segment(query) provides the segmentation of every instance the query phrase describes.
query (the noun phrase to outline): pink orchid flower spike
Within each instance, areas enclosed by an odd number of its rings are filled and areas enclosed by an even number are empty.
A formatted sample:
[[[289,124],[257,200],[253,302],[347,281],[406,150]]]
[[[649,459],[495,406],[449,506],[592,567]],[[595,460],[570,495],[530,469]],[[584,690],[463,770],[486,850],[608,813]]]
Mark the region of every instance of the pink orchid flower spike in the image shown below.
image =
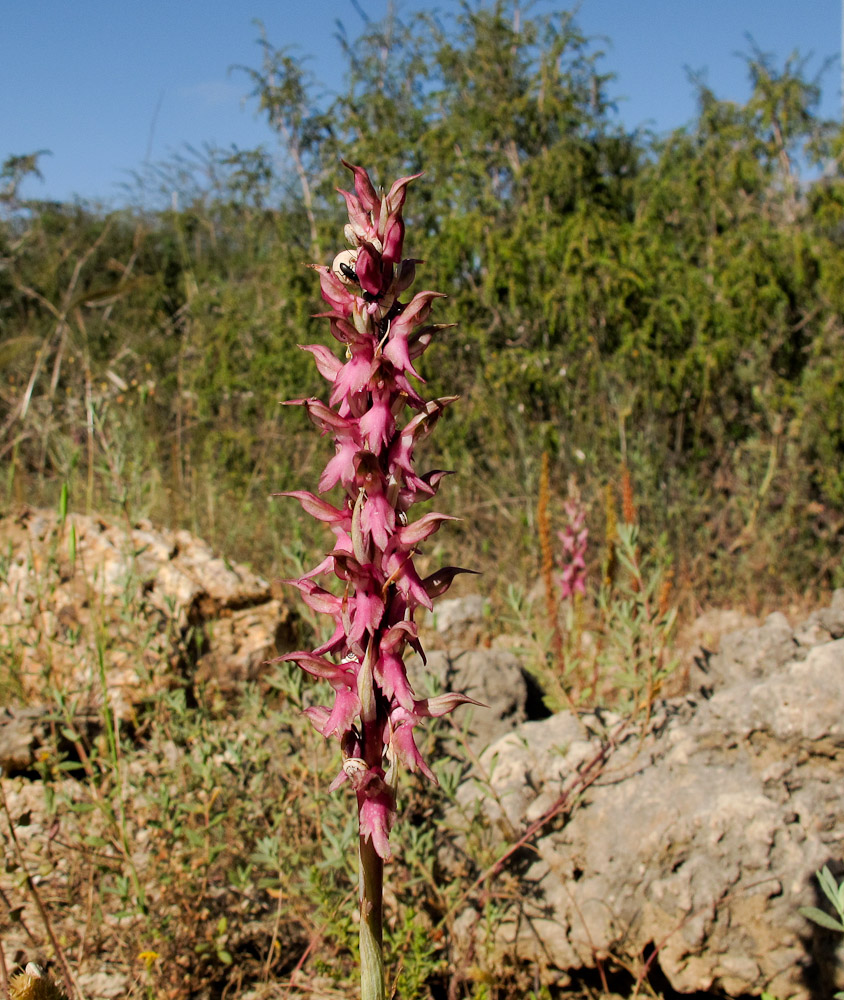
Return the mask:
[[[354,192],[340,189],[350,216],[344,232],[348,246],[337,253],[330,267],[315,264],[332,336],[344,347],[342,360],[324,345],[304,345],[329,385],[329,404],[313,398],[290,401],[303,407],[322,433],[334,439],[334,451],[319,479],[319,493],[337,488],[341,495],[330,502],[304,490],[286,492],[334,534],[332,548],[313,570],[290,582],[310,607],[331,620],[332,636],[316,650],[292,652],[278,659],[295,662],[308,673],[328,682],[334,694],[333,706],[310,706],[305,713],[321,735],[339,739],[344,764],[330,787],[350,786],[356,796],[360,828],[362,998],[384,1000],[381,924],[383,862],[391,856],[389,835],[397,816],[395,780],[400,766],[437,781],[417,747],[412,730],[426,718],[444,714],[473,700],[459,693],[419,699],[407,674],[404,658],[408,646],[424,657],[414,617],[417,607],[431,608],[433,599],[445,592],[461,569],[446,566],[422,579],[414,564],[421,545],[450,517],[433,512],[411,521],[409,508],[434,496],[446,472],[416,472],[414,447],[429,434],[452,397],[425,401],[410,380],[422,381],[414,364],[445,325],[427,322],[440,293],[424,290],[403,301],[420,261],[402,256],[405,232],[403,209],[409,184],[421,175],[401,177],[386,194],[377,192],[365,168],[344,163],[354,176]],[[315,581],[324,575],[340,582],[325,588]]]

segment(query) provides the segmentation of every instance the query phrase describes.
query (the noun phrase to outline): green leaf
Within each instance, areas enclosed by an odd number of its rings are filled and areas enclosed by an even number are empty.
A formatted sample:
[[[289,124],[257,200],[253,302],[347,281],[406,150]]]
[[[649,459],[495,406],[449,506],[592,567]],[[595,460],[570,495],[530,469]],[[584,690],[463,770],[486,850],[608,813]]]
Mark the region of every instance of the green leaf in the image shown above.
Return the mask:
[[[838,885],[826,864],[820,871],[816,873],[816,877],[824,893],[830,901],[837,902],[837,897]]]
[[[64,772],[78,772],[84,770],[83,765],[75,761],[62,761],[57,766],[57,770]]]
[[[844,924],[823,911],[815,907],[801,907],[799,910],[800,914],[819,925],[829,929],[844,932]]]
[[[839,886],[826,865],[822,870],[815,874],[824,893],[836,910],[839,916],[844,920],[844,882]]]

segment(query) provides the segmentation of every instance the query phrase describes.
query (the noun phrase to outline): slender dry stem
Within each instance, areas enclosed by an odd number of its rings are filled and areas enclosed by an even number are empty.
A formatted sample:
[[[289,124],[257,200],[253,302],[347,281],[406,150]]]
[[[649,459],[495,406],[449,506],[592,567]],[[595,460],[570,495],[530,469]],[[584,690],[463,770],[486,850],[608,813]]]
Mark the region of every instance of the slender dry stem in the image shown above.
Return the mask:
[[[0,779],[0,797],[18,864],[28,891],[38,912],[62,972],[65,987],[71,997],[77,997],[84,1000],[84,996],[78,988],[71,972],[69,964],[56,936],[49,916],[33,880],[29,874],[25,859],[17,837],[2,781]]]
[[[562,632],[559,624],[558,605],[554,590],[553,579],[554,564],[549,513],[550,485],[549,457],[547,452],[542,453],[537,512],[537,522],[541,553],[541,571],[544,588],[547,619],[552,631],[552,653],[560,686],[565,691],[565,661]]]

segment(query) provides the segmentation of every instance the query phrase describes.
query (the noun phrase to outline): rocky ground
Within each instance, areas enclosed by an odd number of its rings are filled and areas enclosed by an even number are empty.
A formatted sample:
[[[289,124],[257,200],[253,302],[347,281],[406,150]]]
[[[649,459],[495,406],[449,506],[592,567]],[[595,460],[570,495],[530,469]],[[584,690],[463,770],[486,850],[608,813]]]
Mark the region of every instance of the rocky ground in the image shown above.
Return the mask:
[[[545,981],[565,981],[572,970],[598,965],[604,956],[625,954],[632,964],[649,955],[676,992],[759,996],[764,990],[779,997],[828,997],[844,986],[844,952],[840,938],[809,923],[798,911],[801,906],[822,904],[814,875],[825,864],[840,878],[844,865],[844,591],[837,591],[831,603],[793,629],[781,614],[772,614],[762,625],[725,635],[718,652],[698,657],[687,694],[657,703],[646,730],[610,714],[577,716],[569,712],[521,725],[495,742],[480,757],[495,795],[484,794],[483,807],[494,822],[503,816],[517,831],[546,815],[567,795],[566,823],[540,828],[531,842],[535,855],[520,872],[524,900],[496,929],[498,948],[540,965]],[[473,914],[465,913],[462,926],[470,948],[475,926]],[[466,784],[459,793],[464,802],[478,796],[477,785]]]
[[[813,874],[825,863],[840,877],[844,865],[844,590],[798,623],[776,613],[759,624],[731,612],[711,613],[698,629],[712,640],[688,657],[682,688],[633,719],[595,712],[547,714],[511,643],[496,635],[478,595],[441,603],[430,628],[428,673],[442,686],[463,691],[490,707],[467,716],[464,749],[476,761],[464,774],[444,823],[450,837],[437,847],[436,866],[443,881],[464,879],[469,817],[498,834],[497,862],[481,873],[482,888],[506,872],[508,895],[491,914],[469,893],[452,916],[448,961],[493,978],[502,967],[528,969],[534,986],[563,990],[590,970],[626,969],[629,983],[649,977],[668,993],[818,999],[844,987],[844,958],[838,937],[806,921],[798,907],[822,904]],[[252,685],[260,692],[268,659],[297,645],[309,626],[275,588],[242,566],[230,564],[192,534],[27,510],[0,521],[0,670],[0,755],[5,803],[0,829],[6,865],[0,876],[0,943],[9,967],[50,949],[44,917],[25,881],[29,874],[51,912],[51,933],[74,955],[76,984],[86,997],[147,996],[162,946],[101,949],[136,918],[119,905],[94,904],[109,865],[149,884],[145,894],[162,909],[186,907],[204,934],[184,972],[155,980],[160,996],[221,996],[220,988],[185,986],[197,968],[238,965],[233,949],[256,954],[279,928],[272,919],[286,888],[237,895],[215,882],[219,856],[238,860],[234,816],[253,825],[270,814],[250,804],[268,782],[289,782],[297,735],[274,732],[262,705],[255,708],[254,729],[223,711],[206,763],[191,787],[205,819],[204,840],[190,823],[183,835],[163,822],[162,792],[187,756],[203,758],[198,735],[182,739],[144,710],[165,696],[227,698]],[[92,747],[108,759],[109,745],[120,779],[159,798],[134,801],[129,826],[93,800],[89,785],[104,789]],[[210,855],[204,869],[185,845],[181,878],[202,870],[202,905],[167,882],[185,839]],[[108,741],[108,722],[143,749],[129,762]],[[79,852],[100,852],[107,860],[81,874]],[[230,975],[227,996],[283,995],[237,987]],[[293,796],[287,822],[305,822],[306,808]],[[212,851],[211,823],[232,831]],[[58,767],[68,758],[77,766],[65,775]],[[290,939],[291,952],[312,948]]]

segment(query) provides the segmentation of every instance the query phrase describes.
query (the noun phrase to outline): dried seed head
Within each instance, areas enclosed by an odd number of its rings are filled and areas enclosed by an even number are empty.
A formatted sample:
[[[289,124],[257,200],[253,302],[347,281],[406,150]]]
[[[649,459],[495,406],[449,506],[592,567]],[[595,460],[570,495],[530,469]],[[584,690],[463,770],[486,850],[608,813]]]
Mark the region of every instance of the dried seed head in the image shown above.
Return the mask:
[[[10,1000],[66,1000],[66,994],[44,970],[40,965],[31,962],[27,964],[25,970],[11,977],[8,986]]]

